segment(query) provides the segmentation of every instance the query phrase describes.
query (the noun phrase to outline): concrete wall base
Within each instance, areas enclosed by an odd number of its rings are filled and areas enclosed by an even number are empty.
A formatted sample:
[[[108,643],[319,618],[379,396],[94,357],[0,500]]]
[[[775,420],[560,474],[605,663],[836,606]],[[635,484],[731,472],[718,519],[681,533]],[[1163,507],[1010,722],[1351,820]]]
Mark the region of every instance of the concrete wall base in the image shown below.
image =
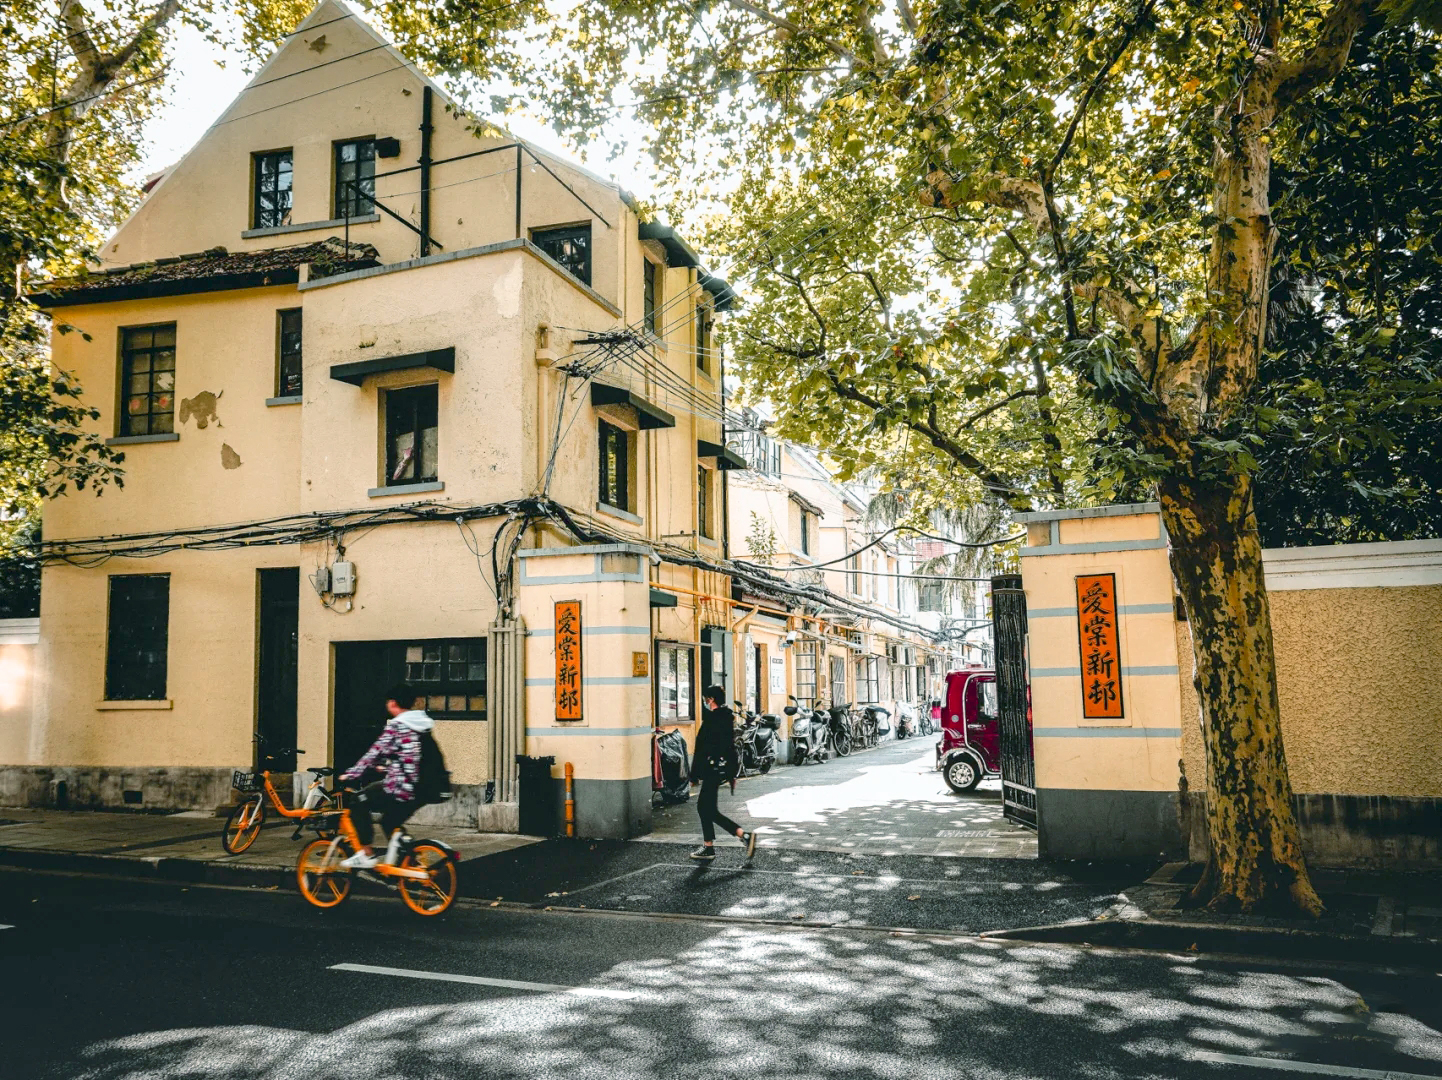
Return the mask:
[[[475,828],[478,820],[478,810],[482,806],[485,794],[485,784],[454,784],[452,788],[452,798],[420,808],[410,819],[410,823],[418,826],[433,825],[460,828]]]
[[[475,827],[482,832],[519,833],[519,808],[517,803],[488,803],[481,803],[476,809]],[[485,788],[481,785],[482,794]]]
[[[1293,796],[1293,808],[1298,820],[1304,854],[1310,865],[1321,867],[1379,869],[1433,869],[1442,864],[1442,797],[1410,797],[1406,796],[1301,794]],[[1194,792],[1188,794],[1189,848],[1191,860],[1205,863],[1209,850],[1203,794]]]
[[[626,840],[652,831],[652,779],[649,775],[629,780],[603,780],[578,778],[573,781],[577,837]],[[557,816],[558,834],[565,835],[564,782],[558,782],[556,786],[559,803]]]
[[[211,810],[233,803],[232,768],[158,767],[0,766],[0,805],[15,807],[44,807],[83,810],[119,808],[135,810]]]
[[[1178,815],[1178,797],[1176,792],[1067,789],[1039,789],[1037,793],[1038,811],[1038,851],[1040,858],[1104,860],[1124,860],[1179,857],[1187,850]]]

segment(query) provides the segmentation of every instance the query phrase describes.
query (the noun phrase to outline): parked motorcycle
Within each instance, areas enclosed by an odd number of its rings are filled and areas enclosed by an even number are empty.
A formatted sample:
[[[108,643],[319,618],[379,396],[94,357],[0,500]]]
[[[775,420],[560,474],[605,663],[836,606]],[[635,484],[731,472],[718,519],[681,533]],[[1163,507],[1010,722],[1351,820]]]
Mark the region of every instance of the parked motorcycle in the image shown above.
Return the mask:
[[[898,708],[898,715],[895,730],[895,739],[900,740],[915,735],[918,727],[915,707],[907,703],[899,703]]]
[[[801,707],[794,696],[789,696],[793,704],[786,706],[783,712],[792,718],[793,764],[799,766],[807,761],[824,762],[829,755],[831,747],[831,730],[828,715],[819,714],[813,709]]]
[[[776,734],[782,724],[780,718],[773,714],[759,714],[748,710],[740,700],[733,702],[737,706],[735,715],[741,721],[736,728],[736,746],[743,776],[768,773],[776,759]]]
[[[848,756],[852,750],[853,734],[849,704],[833,704],[829,710],[825,710],[828,716],[831,735],[831,744],[838,757]]]

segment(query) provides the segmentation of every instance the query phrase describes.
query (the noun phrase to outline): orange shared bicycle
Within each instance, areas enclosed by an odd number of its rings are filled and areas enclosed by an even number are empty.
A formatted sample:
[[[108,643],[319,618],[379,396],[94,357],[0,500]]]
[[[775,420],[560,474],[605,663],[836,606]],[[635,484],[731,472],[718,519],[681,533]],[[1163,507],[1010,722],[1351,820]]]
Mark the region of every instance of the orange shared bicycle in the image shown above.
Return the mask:
[[[325,780],[334,774],[333,768],[309,768],[312,778],[301,807],[292,809],[286,807],[271,781],[269,769],[255,772],[238,770],[233,773],[232,787],[246,796],[230,811],[222,830],[222,846],[227,853],[238,854],[248,849],[258,836],[265,819],[267,799],[279,815],[298,820],[292,839],[300,839],[303,819],[316,819],[311,822],[325,838],[334,835],[334,831],[323,827],[327,822],[323,816],[342,809],[341,791],[325,789]],[[258,745],[262,763],[273,761],[277,757],[291,752],[286,750],[267,752],[264,738],[257,733],[254,738]],[[295,754],[304,754],[304,750],[294,750]]]
[[[332,837],[313,840],[301,852],[297,867],[297,882],[302,896],[315,907],[327,909],[336,907],[350,895],[355,873],[365,874],[398,892],[405,905],[415,913],[428,916],[439,915],[449,909],[457,895],[459,854],[447,844],[433,839],[415,839],[403,834],[396,865],[380,864],[369,870],[353,871],[340,864],[360,847],[359,838],[347,811],[333,814],[339,831]]]

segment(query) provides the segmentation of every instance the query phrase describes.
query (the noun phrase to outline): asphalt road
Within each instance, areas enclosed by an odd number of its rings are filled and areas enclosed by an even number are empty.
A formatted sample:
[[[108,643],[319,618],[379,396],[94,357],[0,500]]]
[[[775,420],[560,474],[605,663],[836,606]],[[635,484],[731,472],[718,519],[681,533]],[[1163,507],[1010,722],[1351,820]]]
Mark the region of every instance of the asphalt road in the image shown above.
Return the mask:
[[[311,912],[294,893],[133,883],[0,870],[0,1009],[5,1035],[0,1074],[20,1080],[308,1080],[554,1077],[569,1080],[744,1077],[750,1080],[809,1078],[1238,1078],[1299,1076],[1442,1077],[1442,979],[1047,946],[985,944],[964,937],[785,927],[694,917],[507,909],[470,900],[440,919],[421,920],[391,898],[358,898],[332,913]]]

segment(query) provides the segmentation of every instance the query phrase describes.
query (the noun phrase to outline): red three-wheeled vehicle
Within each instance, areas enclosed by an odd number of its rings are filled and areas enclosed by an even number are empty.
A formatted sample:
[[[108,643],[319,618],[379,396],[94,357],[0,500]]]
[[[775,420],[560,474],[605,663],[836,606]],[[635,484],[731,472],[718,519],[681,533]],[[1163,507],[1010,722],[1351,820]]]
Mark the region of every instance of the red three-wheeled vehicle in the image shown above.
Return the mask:
[[[995,670],[970,668],[948,673],[946,677],[946,691],[941,710],[941,738],[936,747],[936,768],[941,771],[947,784],[956,793],[973,791],[982,780],[1000,776],[1000,739]]]

